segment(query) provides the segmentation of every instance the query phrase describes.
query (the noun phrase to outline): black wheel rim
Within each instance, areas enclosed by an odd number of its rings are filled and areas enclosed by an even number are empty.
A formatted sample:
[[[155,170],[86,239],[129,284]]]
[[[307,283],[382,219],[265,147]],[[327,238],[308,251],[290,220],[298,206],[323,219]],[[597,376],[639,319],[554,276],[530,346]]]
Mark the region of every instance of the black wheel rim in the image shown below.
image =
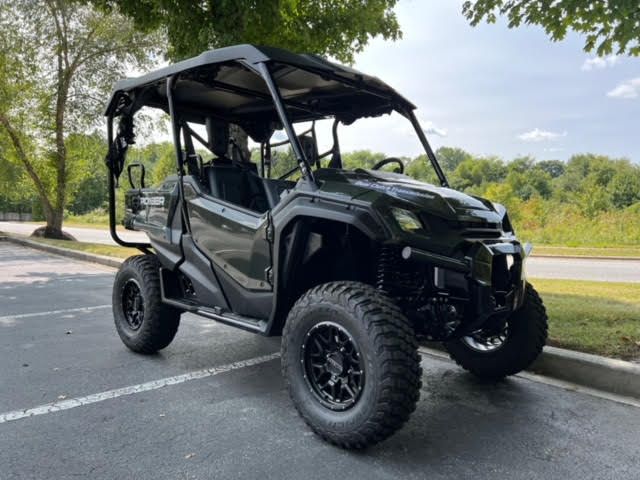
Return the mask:
[[[129,327],[133,330],[137,330],[141,327],[144,317],[144,303],[139,284],[135,279],[128,279],[123,287],[122,300],[123,311],[125,319]]]
[[[364,363],[357,344],[349,333],[342,327],[332,322],[323,322],[317,324],[307,333],[302,346],[301,359],[305,379],[311,391],[324,406],[332,410],[347,410],[356,404],[364,387],[365,378]]]
[[[481,330],[472,333],[471,335],[462,337],[462,341],[468,348],[481,353],[492,353],[502,348],[508,339],[509,331],[507,324],[505,327],[499,332],[491,334],[487,334]]]

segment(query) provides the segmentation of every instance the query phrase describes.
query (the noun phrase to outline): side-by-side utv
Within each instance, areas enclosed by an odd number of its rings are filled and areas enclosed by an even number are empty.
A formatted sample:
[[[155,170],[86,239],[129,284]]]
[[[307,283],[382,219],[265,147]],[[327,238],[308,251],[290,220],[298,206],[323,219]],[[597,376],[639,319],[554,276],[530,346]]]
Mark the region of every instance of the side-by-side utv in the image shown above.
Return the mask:
[[[118,244],[138,248],[143,254],[126,259],[116,277],[113,292],[113,312],[117,331],[126,346],[139,353],[152,353],[169,346],[177,331],[183,311],[264,335],[282,335],[281,368],[295,407],[311,428],[323,438],[344,448],[362,448],[387,438],[407,421],[419,398],[422,374],[417,339],[443,342],[454,361],[477,376],[494,380],[526,369],[539,354],[547,337],[547,317],[540,297],[525,278],[525,260],[531,248],[518,243],[504,206],[451,190],[409,102],[379,79],[312,55],[299,55],[273,48],[242,45],[210,51],[143,76],[118,82],[107,107],[109,151],[108,156],[111,234]],[[341,131],[363,119],[393,115],[410,124],[431,165],[436,185],[416,181],[403,173],[407,162],[392,156],[366,168],[347,169],[343,164],[339,140]],[[136,114],[144,106],[168,112],[175,146],[175,172],[153,188],[144,186],[144,166],[126,162],[127,148],[135,142]],[[125,193],[124,227],[148,233],[149,243],[123,242],[116,229],[116,186],[125,168],[132,188]],[[332,146],[322,153],[318,139],[322,121]],[[282,170],[282,148],[288,148],[295,160],[291,169]],[[255,147],[249,156],[247,140]]]

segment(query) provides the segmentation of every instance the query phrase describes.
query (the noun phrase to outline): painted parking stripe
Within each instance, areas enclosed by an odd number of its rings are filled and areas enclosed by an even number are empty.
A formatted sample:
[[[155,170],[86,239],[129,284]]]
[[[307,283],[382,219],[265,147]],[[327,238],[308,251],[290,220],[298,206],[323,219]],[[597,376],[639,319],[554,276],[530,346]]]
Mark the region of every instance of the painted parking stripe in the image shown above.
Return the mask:
[[[5,320],[27,318],[32,317],[52,315],[75,312],[87,312],[100,309],[111,308],[111,304],[106,304],[108,305],[103,305],[65,309],[49,311],[23,314],[9,315],[0,317],[0,321]]]
[[[271,354],[240,361],[220,366],[195,371],[180,375],[107,391],[86,396],[63,400],[27,409],[8,412],[0,414],[0,424],[25,418],[52,413],[101,402],[107,400],[163,388],[167,386],[179,384],[190,381],[214,376],[223,373],[248,367],[264,363],[277,358],[281,355],[278,352]]]

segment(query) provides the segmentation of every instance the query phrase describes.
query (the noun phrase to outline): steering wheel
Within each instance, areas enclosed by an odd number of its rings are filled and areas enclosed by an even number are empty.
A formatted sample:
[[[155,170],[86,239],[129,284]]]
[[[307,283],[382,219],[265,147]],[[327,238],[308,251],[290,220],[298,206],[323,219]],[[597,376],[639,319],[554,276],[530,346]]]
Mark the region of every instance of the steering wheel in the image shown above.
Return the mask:
[[[384,166],[393,163],[395,163],[399,165],[399,170],[396,170],[397,173],[404,173],[404,165],[402,161],[398,158],[394,157],[390,157],[377,162],[372,168],[372,170],[378,170]]]

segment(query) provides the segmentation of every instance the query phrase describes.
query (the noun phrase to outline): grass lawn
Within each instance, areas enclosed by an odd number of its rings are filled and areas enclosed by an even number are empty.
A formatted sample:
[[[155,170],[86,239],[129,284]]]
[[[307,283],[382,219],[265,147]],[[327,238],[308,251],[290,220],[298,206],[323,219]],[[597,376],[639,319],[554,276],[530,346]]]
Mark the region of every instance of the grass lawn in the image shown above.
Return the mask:
[[[532,283],[541,295],[546,306],[550,322],[549,343],[555,346],[624,359],[640,359],[640,284],[604,282],[540,279],[531,279]]]
[[[579,256],[618,257],[636,257],[640,258],[640,246],[622,246],[600,247],[571,247],[567,246],[539,245],[535,244],[532,252],[533,256],[540,255],[567,256]]]
[[[70,249],[101,255],[122,258],[126,258],[132,255],[140,254],[140,250],[114,245],[108,245],[93,243],[50,239],[27,237],[22,237],[32,241],[55,246]]]

